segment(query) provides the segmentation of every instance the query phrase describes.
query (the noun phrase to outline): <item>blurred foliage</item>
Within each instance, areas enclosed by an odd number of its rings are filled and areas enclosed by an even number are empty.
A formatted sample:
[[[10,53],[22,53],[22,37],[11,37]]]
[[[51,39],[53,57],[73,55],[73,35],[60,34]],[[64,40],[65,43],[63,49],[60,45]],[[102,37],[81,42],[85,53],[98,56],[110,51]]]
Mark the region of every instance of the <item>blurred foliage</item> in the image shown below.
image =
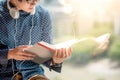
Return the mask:
[[[116,60],[120,62],[120,49],[119,51],[120,47],[120,37],[119,36],[115,36],[113,41],[108,52],[108,57],[112,59],[112,60]]]
[[[111,33],[111,39],[110,37],[109,47],[106,53],[107,55],[105,56],[113,60],[120,62],[120,49],[119,51],[120,47],[120,37],[115,35],[113,30],[114,30],[113,24],[111,23],[100,23],[96,22],[92,31],[91,32],[92,35],[97,36],[101,34],[107,33]]]
[[[110,33],[111,35],[109,42],[108,48],[105,50],[97,48],[98,47],[98,43],[97,43],[93,40],[92,39],[88,39],[84,41],[78,43],[72,46],[72,53],[71,57],[65,62],[67,63],[75,65],[83,65],[87,64],[87,63],[97,59],[100,59],[104,57],[107,57],[113,60],[119,61],[120,63],[120,41],[119,43],[120,39],[118,35],[118,37],[115,36],[113,29],[114,31],[113,24],[109,22],[110,23],[106,22],[107,23],[103,22],[95,22],[94,26],[93,27],[93,28],[90,33],[83,35],[77,36],[77,39],[80,39],[87,36],[88,37],[98,37],[106,33]],[[55,39],[55,41],[53,42],[58,43],[62,41],[66,41],[74,38],[72,37],[74,36],[63,36],[63,37]]]
[[[120,47],[120,39],[119,37],[115,37],[115,34],[113,32],[113,24],[111,23],[101,23],[95,22],[95,24],[89,35],[90,36],[92,36],[97,37],[106,33],[111,33],[111,36],[108,47],[106,50],[99,49],[97,48],[98,44],[94,41],[89,39],[87,40],[74,45],[73,47],[73,51],[70,59],[67,60],[68,63],[78,65],[83,65],[93,60],[94,59],[102,57],[108,57],[113,60],[120,61],[120,49],[119,51]]]
[[[69,62],[76,65],[83,65],[89,62],[92,57],[92,53],[97,46],[97,43],[92,40],[84,40],[86,41],[80,42],[78,43],[73,46],[72,49],[73,49],[71,58],[67,61]]]
[[[100,35],[107,33],[111,33],[111,36],[115,35],[113,34],[114,32],[112,31],[114,30],[113,27],[114,29],[113,24],[112,22],[95,22],[93,28],[90,33],[90,35],[97,37]]]

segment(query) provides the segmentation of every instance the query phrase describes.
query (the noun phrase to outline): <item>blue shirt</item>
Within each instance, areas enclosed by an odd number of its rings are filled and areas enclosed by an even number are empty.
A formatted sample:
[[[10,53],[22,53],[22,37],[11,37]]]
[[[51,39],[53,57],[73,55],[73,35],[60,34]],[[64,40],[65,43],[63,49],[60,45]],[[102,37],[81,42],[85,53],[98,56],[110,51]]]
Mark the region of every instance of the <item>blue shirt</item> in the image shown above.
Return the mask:
[[[37,5],[35,9],[35,14],[33,15],[29,15],[31,14],[23,11],[19,11],[20,16],[19,17],[18,19],[14,19],[10,16],[9,11],[7,7],[7,0],[2,0],[4,1],[0,1],[0,80],[10,80],[13,75],[13,71],[18,72],[16,71],[20,70],[24,78],[23,80],[26,80],[33,75],[38,74],[44,74],[44,71],[42,67],[35,63],[31,61],[25,61],[22,65],[21,62],[23,61],[9,60],[7,59],[8,51],[9,49],[14,48],[20,45],[28,45],[29,43],[29,41],[31,41],[31,45],[35,44],[36,42],[43,41],[50,43],[52,42],[52,30],[50,17],[48,11],[43,8],[39,5]],[[50,60],[43,63],[43,64],[49,68],[54,70],[58,72],[62,71],[61,70],[61,66],[50,66]],[[14,71],[12,68],[14,67]],[[31,29],[31,33],[30,31]],[[13,64],[14,62],[14,65]]]

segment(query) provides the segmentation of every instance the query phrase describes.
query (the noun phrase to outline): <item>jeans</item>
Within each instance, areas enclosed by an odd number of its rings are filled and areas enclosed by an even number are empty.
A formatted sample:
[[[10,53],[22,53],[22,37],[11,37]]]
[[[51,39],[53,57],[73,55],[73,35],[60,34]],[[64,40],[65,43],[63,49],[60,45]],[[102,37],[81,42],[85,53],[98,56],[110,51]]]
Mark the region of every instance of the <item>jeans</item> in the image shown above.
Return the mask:
[[[27,80],[31,77],[37,74],[42,75],[44,75],[44,70],[40,65],[35,63],[31,61],[16,61],[16,66],[20,73],[22,73],[23,79],[23,80]]]

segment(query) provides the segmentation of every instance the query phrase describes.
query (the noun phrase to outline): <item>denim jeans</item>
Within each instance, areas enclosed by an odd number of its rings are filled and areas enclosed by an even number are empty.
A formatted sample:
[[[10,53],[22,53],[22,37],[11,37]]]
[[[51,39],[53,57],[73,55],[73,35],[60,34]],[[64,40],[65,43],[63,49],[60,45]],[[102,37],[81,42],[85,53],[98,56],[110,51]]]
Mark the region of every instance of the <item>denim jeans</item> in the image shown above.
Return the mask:
[[[27,80],[31,77],[37,74],[44,75],[44,70],[40,65],[35,63],[31,61],[16,61],[16,66],[20,73],[21,71],[23,78],[23,80]]]

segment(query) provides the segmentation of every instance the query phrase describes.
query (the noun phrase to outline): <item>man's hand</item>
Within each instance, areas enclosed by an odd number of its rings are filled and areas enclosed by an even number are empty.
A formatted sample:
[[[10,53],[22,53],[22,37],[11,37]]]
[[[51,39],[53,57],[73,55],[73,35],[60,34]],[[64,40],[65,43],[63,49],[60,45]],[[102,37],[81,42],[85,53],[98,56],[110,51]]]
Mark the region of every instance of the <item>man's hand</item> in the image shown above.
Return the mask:
[[[94,39],[98,44],[98,48],[101,49],[105,50],[106,49],[107,49],[109,43],[110,37],[110,33],[106,33],[106,34],[100,36]]]
[[[53,57],[53,62],[57,64],[61,63],[69,57],[70,57],[71,53],[72,52],[71,47],[69,48],[64,48],[56,49],[56,50]]]
[[[25,46],[18,46],[17,48],[11,49],[9,50],[8,55],[8,59],[22,60],[30,60],[34,59],[35,55],[31,53],[25,52],[24,50],[31,47],[32,46],[23,45]]]

